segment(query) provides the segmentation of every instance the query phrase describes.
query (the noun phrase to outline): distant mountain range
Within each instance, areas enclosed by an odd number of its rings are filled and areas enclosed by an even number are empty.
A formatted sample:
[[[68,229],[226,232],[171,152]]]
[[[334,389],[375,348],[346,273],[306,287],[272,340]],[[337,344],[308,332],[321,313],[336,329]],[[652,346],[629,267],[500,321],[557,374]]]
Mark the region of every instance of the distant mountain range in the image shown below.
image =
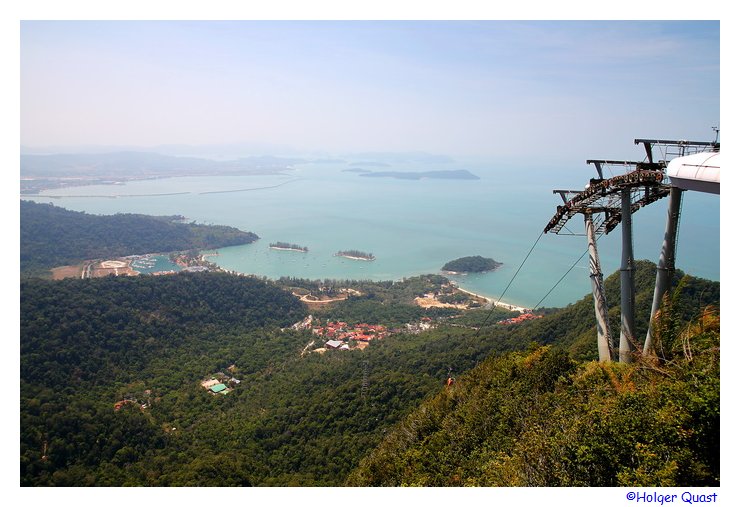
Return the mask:
[[[48,155],[22,154],[20,160],[21,194],[34,194],[46,189],[89,184],[106,184],[134,180],[182,176],[221,175],[249,175],[282,174],[293,170],[293,165],[310,162],[306,159],[270,156],[254,156],[232,160],[211,160],[203,158],[174,156],[143,152],[125,151],[110,153],[58,154]]]
[[[103,152],[39,154],[28,148],[22,148],[20,158],[21,193],[26,195],[38,193],[45,189],[90,184],[108,184],[133,180],[185,176],[250,175],[283,174],[292,170],[296,164],[319,163],[348,163],[346,160],[334,157],[301,157],[262,155],[237,158],[227,160],[188,156],[179,156],[135,150]],[[366,161],[349,163],[351,168],[345,171],[363,172],[362,176],[407,179],[435,178],[440,179],[480,179],[466,170],[423,171],[419,172],[391,171],[376,172],[357,168],[357,166],[389,167],[389,162],[404,163],[435,164],[451,162],[448,157],[415,152],[411,153],[367,153],[354,155]]]
[[[290,170],[292,165],[309,162],[305,159],[268,156],[256,156],[224,161],[210,160],[202,158],[174,156],[143,152],[124,151],[111,153],[66,154],[42,155],[21,155],[20,166],[22,178],[55,177],[124,177],[130,178],[143,177],[156,177],[178,175],[189,175],[223,173],[232,173],[269,174]]]

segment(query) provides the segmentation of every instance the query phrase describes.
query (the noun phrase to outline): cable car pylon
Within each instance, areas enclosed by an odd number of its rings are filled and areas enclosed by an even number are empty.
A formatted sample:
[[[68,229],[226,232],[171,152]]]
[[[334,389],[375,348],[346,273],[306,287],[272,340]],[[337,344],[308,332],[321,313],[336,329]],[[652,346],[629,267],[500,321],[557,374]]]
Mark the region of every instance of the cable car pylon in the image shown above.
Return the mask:
[[[681,190],[669,184],[666,172],[668,155],[683,156],[688,152],[694,153],[719,150],[719,143],[703,142],[636,139],[634,144],[644,144],[648,160],[640,162],[616,160],[587,160],[586,164],[595,166],[598,177],[590,180],[583,191],[563,190],[553,190],[563,199],[563,205],[556,208],[556,213],[544,229],[544,233],[579,235],[569,230],[566,225],[570,219],[579,214],[584,215],[585,229],[589,251],[589,265],[597,327],[597,347],[600,361],[631,362],[640,346],[635,337],[635,300],[632,216],[639,209],[670,195],[668,223],[656,281],[650,328],[664,294],[671,282],[672,274],[675,268],[675,244],[681,196]],[[621,313],[619,342],[615,343],[610,331],[608,319],[608,309],[596,243],[597,235],[608,234],[621,223],[622,234],[622,254],[620,270],[620,305]],[[606,166],[625,170],[622,174],[608,178],[603,177]],[[642,352],[648,354],[652,346],[651,333],[649,329]],[[665,148],[664,159],[656,161],[653,152],[654,147]],[[717,166],[717,194],[719,175]]]

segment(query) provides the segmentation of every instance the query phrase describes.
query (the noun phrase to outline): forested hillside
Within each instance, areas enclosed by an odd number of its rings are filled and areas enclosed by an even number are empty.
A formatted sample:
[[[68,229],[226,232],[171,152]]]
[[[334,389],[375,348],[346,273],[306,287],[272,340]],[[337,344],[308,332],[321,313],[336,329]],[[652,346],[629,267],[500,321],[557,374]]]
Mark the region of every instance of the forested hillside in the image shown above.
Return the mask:
[[[556,348],[540,357],[544,365],[529,372],[528,382],[544,385],[541,398],[528,393],[531,385],[503,376],[493,400],[511,397],[534,411],[546,410],[549,394],[579,383],[578,371],[596,368],[567,357],[564,351],[576,347],[584,357],[595,356],[595,347],[578,344],[587,334],[594,343],[593,306],[588,298],[536,321],[510,326],[497,325],[495,316],[479,331],[488,310],[443,316],[408,305],[415,294],[440,281],[436,276],[420,277],[401,282],[356,282],[362,293],[325,310],[324,317],[386,324],[372,320],[430,317],[438,328],[416,334],[395,333],[360,350],[305,354],[306,346],[317,338],[308,331],[280,330],[306,317],[307,310],[296,298],[268,281],[219,273],[200,273],[169,276],[50,281],[33,279],[21,282],[21,482],[25,485],[341,485],[368,454],[427,398],[440,395],[448,375],[456,376],[459,390],[472,383],[464,374],[478,365],[493,365],[500,354],[525,349],[532,343],[550,343]],[[693,279],[683,285],[674,305],[695,319],[699,307],[718,299],[719,283]],[[241,381],[226,395],[208,393],[199,383],[220,371]],[[709,393],[715,370],[691,370],[691,375],[705,375]],[[645,411],[671,398],[661,395],[660,400],[634,405]],[[475,420],[486,427],[494,423],[506,428],[481,412]],[[285,285],[313,287],[318,283],[291,279]],[[524,355],[501,360],[516,370]],[[654,276],[654,265],[643,263],[644,280]],[[638,300],[652,290],[647,281],[639,286]],[[638,378],[615,365],[617,378]],[[525,435],[514,428],[509,441],[514,445]],[[686,325],[679,312],[670,330]],[[659,365],[672,379],[684,374]],[[617,279],[610,276],[607,290],[613,290]],[[592,409],[586,402],[573,411]],[[680,399],[685,386],[675,384]],[[603,378],[611,378],[611,370],[604,369]],[[657,384],[653,375],[644,386]],[[692,429],[693,419],[680,428]]]
[[[293,296],[262,281],[220,273],[193,273],[159,277],[111,277],[98,279],[50,281],[35,279],[21,282],[21,484],[83,485],[95,477],[95,484],[151,483],[150,477],[127,474],[128,466],[162,453],[170,454],[180,440],[175,426],[182,432],[203,412],[217,411],[239,395],[225,400],[214,399],[197,384],[203,378],[237,364],[247,386],[250,376],[271,367],[280,352],[301,350],[303,339],[276,329],[305,317],[305,308]],[[114,412],[114,402],[131,397],[150,405],[147,410],[127,405]]]
[[[28,485],[340,485],[362,456],[379,442],[382,434],[425,397],[442,386],[451,366],[457,371],[470,368],[496,348],[494,336],[477,337],[467,329],[451,328],[413,335],[395,334],[361,351],[301,355],[306,345],[316,339],[310,332],[282,331],[278,328],[303,319],[305,310],[295,297],[260,280],[224,274],[206,273],[151,277],[48,281],[35,279],[21,283],[21,483]],[[226,396],[212,396],[198,382],[233,365],[233,375],[242,382]],[[128,403],[115,412],[114,403],[129,398],[147,402],[147,409]]]
[[[233,245],[251,243],[259,238],[255,233],[241,231],[233,227],[180,223],[177,217],[159,217],[135,214],[95,215],[67,210],[56,206],[28,201],[20,201],[20,262],[21,272],[42,272],[52,267],[78,263],[84,260],[160,252],[209,249]]]
[[[400,423],[348,478],[347,486],[640,486],[719,485],[719,284],[676,272],[677,280],[656,323],[656,357],[626,364],[594,362],[597,356],[591,296],[565,308],[548,310],[546,316],[505,332],[493,329],[484,331],[499,336],[498,350],[522,350],[527,340],[531,340],[530,351],[493,355],[427,401]],[[637,336],[643,337],[646,332],[656,266],[646,260],[636,263]],[[607,298],[613,303],[610,312],[612,332],[619,334],[619,272],[606,279]],[[468,321],[480,311],[464,316]]]
[[[577,359],[588,360],[598,358],[595,336],[596,330],[592,295],[587,295],[579,301],[564,308],[546,309],[547,318],[534,321],[528,325],[528,333],[535,337],[538,343],[547,344],[555,344],[566,349]],[[676,296],[672,311],[677,321],[685,323],[699,316],[706,305],[712,305],[719,310],[720,304],[720,283],[694,277],[677,270],[675,274],[672,292]],[[646,260],[639,260],[634,263],[635,297],[635,332],[641,344],[647,332],[655,282],[656,264]],[[605,278],[605,286],[607,301],[609,305],[609,322],[612,335],[618,340],[620,329],[620,275],[618,271]]]
[[[719,486],[719,318],[709,312],[698,323],[697,328],[680,337],[662,360],[623,364],[574,361],[567,353],[546,347],[491,358],[424,403],[391,432],[374,452],[350,475],[347,485],[355,486]]]

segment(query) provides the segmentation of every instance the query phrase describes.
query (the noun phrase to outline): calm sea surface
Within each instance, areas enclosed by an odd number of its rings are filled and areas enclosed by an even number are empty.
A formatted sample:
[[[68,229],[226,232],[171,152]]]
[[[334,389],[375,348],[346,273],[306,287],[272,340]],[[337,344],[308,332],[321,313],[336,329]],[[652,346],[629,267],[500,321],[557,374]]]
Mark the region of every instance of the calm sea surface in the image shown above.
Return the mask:
[[[50,190],[32,200],[95,214],[138,213],[157,215],[181,214],[197,222],[232,226],[258,234],[262,239],[250,245],[222,248],[210,259],[226,269],[273,278],[288,276],[316,279],[360,279],[387,280],[438,272],[445,262],[462,256],[483,255],[505,263],[496,272],[452,277],[462,288],[498,299],[508,286],[502,300],[524,306],[565,306],[591,292],[586,256],[566,275],[587,247],[584,236],[544,235],[512,283],[512,278],[554,212],[560,198],[552,194],[552,189],[575,189],[583,187],[592,175],[588,167],[544,170],[500,167],[478,163],[390,167],[381,170],[407,171],[468,169],[481,180],[408,180],[361,177],[356,173],[343,171],[349,164],[304,164],[283,175],[251,176],[185,177]],[[686,192],[684,201],[676,265],[694,276],[720,280],[720,196]],[[665,224],[666,198],[634,214],[634,249],[636,259],[658,260]],[[598,241],[605,276],[619,269],[621,241],[619,228]],[[374,253],[376,261],[357,261],[333,256],[337,251],[351,249]],[[309,247],[309,253],[273,250],[267,245],[277,240]],[[569,225],[574,233],[583,233],[582,221],[574,218]]]

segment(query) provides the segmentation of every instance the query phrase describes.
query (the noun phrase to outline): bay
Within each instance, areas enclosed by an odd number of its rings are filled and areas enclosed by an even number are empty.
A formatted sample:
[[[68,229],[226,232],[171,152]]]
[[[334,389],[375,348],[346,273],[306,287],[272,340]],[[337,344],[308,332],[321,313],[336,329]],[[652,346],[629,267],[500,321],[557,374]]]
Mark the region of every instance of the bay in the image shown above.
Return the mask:
[[[590,168],[530,168],[477,160],[452,163],[396,164],[382,170],[419,171],[467,169],[480,180],[368,178],[344,169],[364,167],[348,163],[302,164],[283,174],[252,176],[209,176],[132,181],[116,185],[95,185],[49,190],[28,199],[95,214],[138,213],[157,215],[181,214],[196,222],[232,226],[258,234],[262,239],[250,245],[222,248],[210,259],[228,270],[275,279],[282,276],[316,279],[350,279],[395,280],[427,273],[438,273],[445,262],[468,254],[491,257],[505,264],[494,272],[450,277],[466,290],[521,306],[565,306],[590,293],[585,241],[582,222],[574,218],[568,226],[576,235],[540,235],[561,200],[551,190],[582,188],[592,176]],[[720,196],[687,192],[684,197],[676,266],[694,276],[720,280]],[[658,261],[665,223],[667,200],[663,199],[634,214],[634,257]],[[604,275],[619,269],[621,250],[620,228],[598,240]],[[376,261],[360,261],[334,256],[337,251],[351,249],[374,253]],[[309,247],[308,253],[269,249],[269,244],[277,240]]]

